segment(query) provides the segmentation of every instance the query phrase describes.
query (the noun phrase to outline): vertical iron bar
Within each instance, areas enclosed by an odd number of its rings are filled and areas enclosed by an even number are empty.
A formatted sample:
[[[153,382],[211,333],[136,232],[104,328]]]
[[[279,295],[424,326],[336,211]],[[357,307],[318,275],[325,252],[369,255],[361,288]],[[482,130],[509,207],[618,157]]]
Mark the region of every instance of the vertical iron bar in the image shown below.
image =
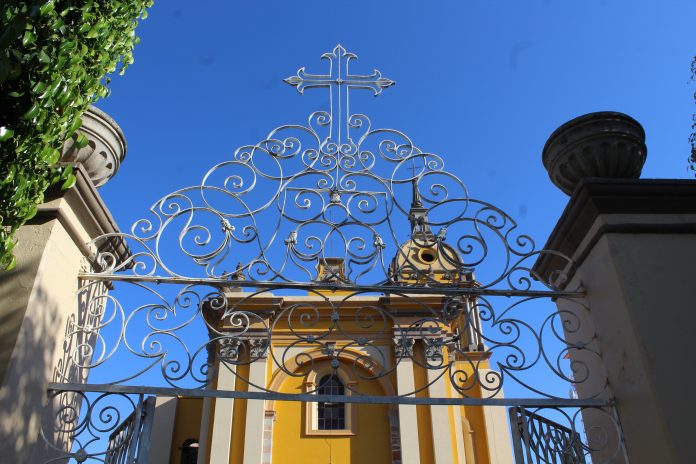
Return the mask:
[[[148,464],[148,459],[150,444],[152,427],[153,425],[155,410],[156,397],[150,396],[145,401],[143,412],[143,416],[144,418],[142,428],[138,442],[138,451],[137,464]]]
[[[140,428],[142,411],[143,409],[143,399],[144,395],[140,393],[136,411],[135,418],[135,422],[131,435],[128,439],[128,443],[127,450],[128,448],[127,464],[135,464],[135,446],[134,446],[137,442]]]
[[[510,422],[512,431],[514,458],[516,464],[524,464],[524,455],[522,445],[521,416],[519,407],[513,407],[508,409]]]

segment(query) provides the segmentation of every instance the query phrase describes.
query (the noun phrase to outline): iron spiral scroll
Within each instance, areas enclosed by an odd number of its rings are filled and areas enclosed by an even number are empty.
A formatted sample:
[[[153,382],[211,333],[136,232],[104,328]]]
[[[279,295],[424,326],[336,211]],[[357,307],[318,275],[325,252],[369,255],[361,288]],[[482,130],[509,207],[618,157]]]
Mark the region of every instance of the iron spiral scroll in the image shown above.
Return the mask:
[[[347,385],[347,396],[325,399],[340,402],[522,406],[556,409],[570,422],[569,452],[585,455],[595,451],[577,435],[578,408],[597,408],[613,418],[611,396],[580,284],[570,282],[575,263],[556,251],[539,249],[532,238],[520,231],[514,219],[498,207],[469,195],[466,184],[446,168],[443,157],[420,150],[403,131],[375,128],[365,114],[350,112],[350,90],[368,89],[377,95],[394,84],[377,70],[366,75],[352,75],[347,68],[357,57],[339,46],[322,57],[331,63],[328,75],[309,74],[303,68],[285,81],[299,90],[325,87],[330,93],[330,110],[311,113],[306,123],[279,126],[257,143],[237,148],[230,159],[210,168],[199,183],[165,195],[126,233],[104,235],[89,243],[94,252],[92,271],[83,273],[79,311],[89,316],[73,320],[66,334],[65,354],[56,390],[113,391],[124,395],[167,392],[179,395],[321,401],[315,386],[299,394],[281,393],[276,383],[257,383],[240,367],[268,361],[272,372],[298,378],[320,365],[349,371],[355,382]],[[431,373],[425,385],[379,397],[367,394],[366,384],[392,378],[401,363],[408,361]],[[245,392],[214,390],[216,377],[224,369],[249,386]],[[563,265],[543,276],[534,271],[534,262],[543,254],[554,254]],[[422,398],[419,394],[444,380],[453,393],[448,398]],[[126,243],[131,252],[124,258],[113,252],[113,243]],[[84,379],[90,372],[100,383],[80,386],[73,379]],[[122,365],[107,372],[99,367],[119,359]],[[95,291],[107,282],[117,286],[112,292]],[[403,310],[413,315],[404,325]],[[567,399],[571,388],[579,398]],[[617,430],[604,430],[613,437]]]

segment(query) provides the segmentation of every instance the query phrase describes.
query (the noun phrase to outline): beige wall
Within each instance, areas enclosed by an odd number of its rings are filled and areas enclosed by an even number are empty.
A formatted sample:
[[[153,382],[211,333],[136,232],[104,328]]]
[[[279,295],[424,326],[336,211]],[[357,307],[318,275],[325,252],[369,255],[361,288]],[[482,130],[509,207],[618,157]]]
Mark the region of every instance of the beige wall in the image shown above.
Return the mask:
[[[689,366],[690,354],[694,354],[692,329],[696,326],[695,306],[696,294],[696,234],[620,233],[609,233],[601,237],[593,246],[574,279],[582,282],[587,291],[587,298],[611,389],[616,397],[619,415],[625,434],[629,460],[636,462],[690,462],[692,452],[689,448],[696,408],[684,394],[696,389],[696,375]],[[670,222],[696,221],[696,217],[669,217]],[[632,221],[645,222],[646,218],[634,217]],[[603,218],[610,222],[619,218]]]
[[[56,380],[67,380],[61,374],[70,371],[72,380],[77,380],[85,373],[70,369],[63,343],[68,319],[78,320],[80,316],[76,296],[78,288],[77,274],[86,264],[87,242],[101,233],[116,231],[115,225],[93,187],[82,171],[77,169],[78,184],[72,189],[58,195],[52,200],[40,206],[37,216],[18,231],[16,253],[18,264],[14,270],[1,276],[0,285],[0,316],[2,336],[0,340],[0,373],[3,377],[0,392],[0,454],[5,462],[41,462],[44,455],[35,445],[39,439],[41,416],[46,399],[47,383]],[[59,444],[62,437],[56,437]]]

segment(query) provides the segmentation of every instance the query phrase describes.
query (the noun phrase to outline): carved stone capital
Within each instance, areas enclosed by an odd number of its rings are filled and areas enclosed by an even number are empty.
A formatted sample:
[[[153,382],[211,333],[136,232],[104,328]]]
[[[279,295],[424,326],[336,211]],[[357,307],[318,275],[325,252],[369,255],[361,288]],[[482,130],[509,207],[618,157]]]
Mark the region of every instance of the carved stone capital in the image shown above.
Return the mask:
[[[266,358],[267,354],[268,344],[268,340],[265,338],[251,338],[246,342],[248,343],[250,356],[252,360],[261,359]]]
[[[441,338],[431,338],[423,340],[424,350],[426,360],[431,361],[443,361],[443,352],[444,340]]]
[[[219,351],[221,361],[234,362],[238,360],[241,342],[238,338],[223,338],[219,340]]]
[[[398,335],[393,338],[393,343],[395,352],[395,356],[398,358],[408,357],[412,358],[413,354],[414,338],[410,336],[406,335]]]

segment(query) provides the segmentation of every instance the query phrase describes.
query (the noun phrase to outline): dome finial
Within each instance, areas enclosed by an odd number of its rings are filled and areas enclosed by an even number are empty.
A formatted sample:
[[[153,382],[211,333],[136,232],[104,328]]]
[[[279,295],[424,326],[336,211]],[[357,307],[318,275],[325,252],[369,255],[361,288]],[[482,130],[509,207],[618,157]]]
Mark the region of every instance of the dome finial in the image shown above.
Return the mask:
[[[409,212],[409,220],[411,227],[411,234],[412,238],[418,234],[422,234],[426,236],[432,236],[427,215],[428,209],[424,207],[419,194],[417,178],[412,179],[412,200]]]

